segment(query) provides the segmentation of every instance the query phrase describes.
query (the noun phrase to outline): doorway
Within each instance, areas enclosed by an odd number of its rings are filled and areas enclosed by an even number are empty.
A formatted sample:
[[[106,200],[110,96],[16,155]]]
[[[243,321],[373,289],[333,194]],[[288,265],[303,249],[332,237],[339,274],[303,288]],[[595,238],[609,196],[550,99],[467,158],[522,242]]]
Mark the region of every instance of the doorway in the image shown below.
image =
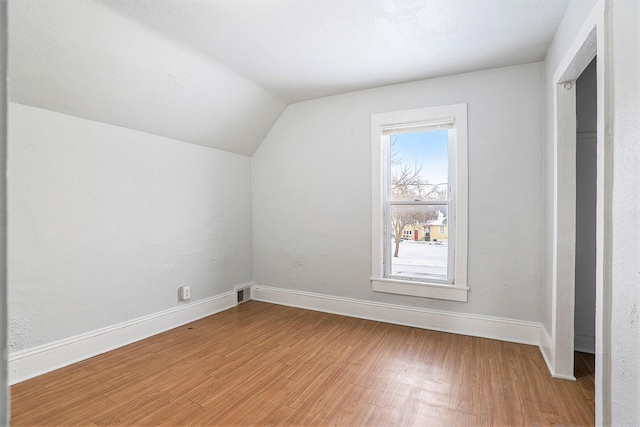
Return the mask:
[[[595,356],[595,405],[596,425],[610,425],[611,391],[611,339],[609,330],[611,311],[611,268],[612,180],[613,152],[611,140],[612,130],[609,118],[611,112],[609,94],[611,81],[608,77],[611,72],[607,44],[604,36],[606,28],[604,2],[600,2],[589,15],[553,73],[553,132],[551,136],[553,159],[552,179],[551,254],[551,295],[551,330],[548,338],[549,348],[542,348],[553,376],[559,378],[574,379],[574,339],[576,230],[576,106],[575,81],[596,57],[597,79],[596,112],[597,116],[596,151],[596,239]]]
[[[574,348],[576,352],[595,354],[596,271],[596,216],[597,194],[597,86],[596,59],[594,58],[576,81],[576,226],[575,249],[575,300],[574,323]]]
[[[584,26],[553,75],[554,87],[553,181],[552,254],[551,335],[547,358],[553,377],[575,380],[574,318],[576,295],[575,283],[576,275],[576,178],[577,156],[576,152],[577,136],[575,82],[596,57],[597,79],[596,111],[597,117],[596,148],[596,258],[595,337],[594,378],[596,425],[607,424],[610,405],[610,373],[607,368],[610,358],[610,335],[606,329],[607,321],[610,315],[611,251],[611,168],[612,150],[610,141],[611,129],[607,119],[607,69],[605,40],[597,35],[598,28],[603,28],[602,16],[594,12],[590,19],[593,26]]]

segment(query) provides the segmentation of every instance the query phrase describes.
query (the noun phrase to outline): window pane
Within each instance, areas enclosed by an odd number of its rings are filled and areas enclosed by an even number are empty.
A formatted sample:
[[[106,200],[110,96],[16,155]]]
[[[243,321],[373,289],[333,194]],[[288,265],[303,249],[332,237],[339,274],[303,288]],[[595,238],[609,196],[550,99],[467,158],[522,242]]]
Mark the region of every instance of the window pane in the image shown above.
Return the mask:
[[[391,153],[391,171],[390,175],[391,199],[400,201],[413,200],[434,200],[443,201],[448,200],[448,130],[443,130],[422,132],[394,134],[390,135]]]
[[[426,205],[414,206],[392,205],[390,215],[390,229],[387,252],[391,261],[390,269],[387,269],[387,276],[423,279],[447,280],[448,254],[448,235],[447,206],[439,205]]]

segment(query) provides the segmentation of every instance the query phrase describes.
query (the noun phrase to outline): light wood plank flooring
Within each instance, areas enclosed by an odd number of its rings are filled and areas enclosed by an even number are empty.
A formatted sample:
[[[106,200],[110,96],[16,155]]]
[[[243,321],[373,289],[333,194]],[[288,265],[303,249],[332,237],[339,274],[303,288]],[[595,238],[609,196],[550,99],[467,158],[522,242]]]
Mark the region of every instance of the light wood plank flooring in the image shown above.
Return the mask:
[[[250,301],[240,306],[11,387],[12,426],[57,425],[209,425],[232,426],[239,425],[450,426],[497,425],[594,425],[593,358],[584,354],[577,357],[577,382],[551,379],[537,347],[424,330]]]

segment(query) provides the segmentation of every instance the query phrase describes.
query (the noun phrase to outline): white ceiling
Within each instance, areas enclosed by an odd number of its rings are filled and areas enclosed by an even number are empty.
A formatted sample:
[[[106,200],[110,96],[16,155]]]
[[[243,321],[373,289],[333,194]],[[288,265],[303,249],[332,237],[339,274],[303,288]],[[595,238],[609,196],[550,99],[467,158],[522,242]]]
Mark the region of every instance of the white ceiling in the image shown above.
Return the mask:
[[[10,0],[10,41],[9,70],[12,101],[248,155],[254,152],[287,103],[384,85],[543,60],[547,49],[567,7],[567,0],[150,0]]]

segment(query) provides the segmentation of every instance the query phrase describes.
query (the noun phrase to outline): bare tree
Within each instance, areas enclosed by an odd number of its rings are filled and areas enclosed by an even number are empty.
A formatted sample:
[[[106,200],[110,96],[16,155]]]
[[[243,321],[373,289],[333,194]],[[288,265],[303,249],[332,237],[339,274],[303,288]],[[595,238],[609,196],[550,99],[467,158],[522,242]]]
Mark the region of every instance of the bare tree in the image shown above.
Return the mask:
[[[413,166],[405,163],[403,159],[399,157],[393,147],[396,141],[394,138],[391,142],[391,163],[392,167],[391,182],[391,194],[393,200],[400,201],[446,200],[447,192],[447,183],[433,184],[423,177],[422,165],[415,161]],[[391,214],[392,233],[395,238],[395,246],[394,257],[398,257],[400,242],[403,236],[403,229],[412,224],[424,228],[428,221],[437,217],[437,213],[418,206],[393,206]]]
[[[393,211],[391,220],[392,232],[394,236],[395,240],[395,244],[394,257],[398,257],[399,249],[401,240],[403,236],[403,231],[408,225],[417,223],[417,211],[414,207],[410,209],[402,209],[402,212],[399,212],[399,208]]]

